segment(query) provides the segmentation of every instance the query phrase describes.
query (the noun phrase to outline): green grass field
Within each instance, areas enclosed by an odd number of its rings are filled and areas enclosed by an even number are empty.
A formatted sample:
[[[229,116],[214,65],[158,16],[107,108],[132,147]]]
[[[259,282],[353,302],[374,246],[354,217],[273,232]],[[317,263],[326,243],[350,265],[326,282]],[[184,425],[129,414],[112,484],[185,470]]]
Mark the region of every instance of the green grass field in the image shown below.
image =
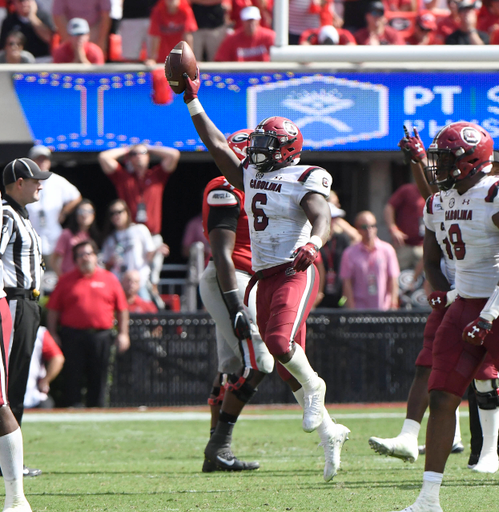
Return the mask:
[[[403,409],[344,408],[329,407],[332,416],[352,430],[342,454],[342,469],[331,483],[323,482],[323,452],[316,433],[308,434],[302,432],[300,410],[258,408],[254,406],[240,419],[235,429],[233,447],[237,457],[260,461],[261,470],[241,474],[217,473],[203,474],[200,470],[209,431],[208,415],[203,408],[194,413],[180,410],[173,412],[115,413],[48,414],[26,413],[23,429],[26,465],[43,469],[43,476],[25,479],[25,490],[34,512],[115,511],[153,512],[158,511],[318,511],[389,512],[399,510],[413,503],[419,492],[424,464],[424,456],[413,465],[375,454],[366,442],[371,435],[392,436],[398,433],[403,420]],[[441,493],[441,504],[445,512],[487,512],[499,510],[499,475],[476,475],[466,467],[469,454],[469,448],[462,454],[450,456]],[[468,419],[462,416],[463,443],[469,444]],[[425,442],[422,431],[419,442]]]

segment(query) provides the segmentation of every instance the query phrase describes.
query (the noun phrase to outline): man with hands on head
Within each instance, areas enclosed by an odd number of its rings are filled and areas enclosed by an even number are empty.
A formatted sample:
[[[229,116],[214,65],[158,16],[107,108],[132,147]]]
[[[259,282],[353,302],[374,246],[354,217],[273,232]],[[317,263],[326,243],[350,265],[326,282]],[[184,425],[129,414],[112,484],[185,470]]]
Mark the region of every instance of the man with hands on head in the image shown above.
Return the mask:
[[[200,83],[198,71],[195,81],[184,74],[186,85],[184,98],[196,130],[220,169],[231,185],[245,192],[245,209],[248,216],[251,242],[253,275],[246,291],[246,299],[257,280],[257,320],[259,331],[269,351],[278,362],[278,373],[291,387],[297,400],[304,409],[302,427],[307,433],[316,430],[328,432],[328,442],[335,448],[337,468],[341,449],[349,431],[345,426],[333,424],[324,406],[326,384],[313,370],[305,353],[306,320],[318,291],[319,281],[316,268],[313,264],[323,243],[329,238],[330,212],[326,199],[330,194],[331,177],[324,169],[314,166],[298,165],[304,139],[297,126],[288,119],[276,116],[267,118],[258,124],[250,136],[247,158],[241,163],[229,146],[224,136],[206,114],[198,98]],[[329,480],[336,473],[333,468]]]

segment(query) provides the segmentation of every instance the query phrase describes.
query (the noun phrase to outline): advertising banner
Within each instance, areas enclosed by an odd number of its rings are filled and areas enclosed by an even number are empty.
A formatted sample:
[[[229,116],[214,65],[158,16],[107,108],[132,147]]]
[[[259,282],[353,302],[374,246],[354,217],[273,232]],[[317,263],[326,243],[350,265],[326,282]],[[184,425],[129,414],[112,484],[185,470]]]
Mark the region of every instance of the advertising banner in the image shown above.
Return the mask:
[[[302,73],[286,72],[264,73],[201,73],[202,83],[199,97],[208,115],[225,135],[243,128],[251,128],[266,117],[277,115],[290,118],[301,128],[304,138],[304,149],[319,151],[396,151],[398,142],[403,134],[402,125],[418,129],[427,146],[440,128],[451,122],[463,120],[476,122],[488,130],[494,138],[499,138],[499,73],[483,72],[388,72]],[[166,104],[157,104],[152,76],[149,72],[100,74],[46,73],[18,73],[13,76],[15,90],[36,143],[47,145],[58,151],[100,151],[114,147],[142,142],[176,147],[181,151],[206,151],[193,126],[181,95],[173,95]]]

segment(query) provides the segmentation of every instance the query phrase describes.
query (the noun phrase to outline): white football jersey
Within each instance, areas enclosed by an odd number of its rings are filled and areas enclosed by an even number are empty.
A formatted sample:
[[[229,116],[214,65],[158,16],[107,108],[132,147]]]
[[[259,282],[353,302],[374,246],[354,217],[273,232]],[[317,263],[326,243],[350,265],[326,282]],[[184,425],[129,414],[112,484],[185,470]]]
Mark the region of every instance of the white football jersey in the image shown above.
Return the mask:
[[[444,223],[444,212],[441,200],[441,194],[438,192],[428,198],[425,206],[423,215],[426,228],[435,233],[435,238],[441,249],[443,255],[441,265],[441,269],[453,289],[455,281],[455,261],[447,235]]]
[[[467,298],[489,298],[499,280],[499,228],[492,222],[492,216],[499,211],[499,178],[492,176],[487,176],[466,192],[461,195],[454,189],[441,193],[441,201],[444,212],[444,224],[455,261],[456,269],[455,286],[460,296]]]
[[[292,255],[296,249],[306,244],[310,239],[312,227],[300,203],[305,195],[310,192],[318,193],[325,197],[329,197],[332,180],[331,175],[320,167],[299,165],[286,167],[274,171],[263,173],[258,171],[256,167],[246,162],[243,169],[244,175],[245,209],[248,216],[250,232],[252,255],[252,267],[255,272],[264,269],[276,266],[293,260]]]

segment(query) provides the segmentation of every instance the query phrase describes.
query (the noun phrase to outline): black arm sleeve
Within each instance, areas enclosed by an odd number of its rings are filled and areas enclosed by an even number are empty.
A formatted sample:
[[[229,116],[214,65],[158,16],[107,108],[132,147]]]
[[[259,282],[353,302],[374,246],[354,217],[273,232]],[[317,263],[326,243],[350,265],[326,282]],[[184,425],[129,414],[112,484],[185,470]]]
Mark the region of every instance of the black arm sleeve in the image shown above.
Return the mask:
[[[238,204],[234,206],[210,207],[207,224],[209,234],[215,228],[227,229],[231,231],[236,232],[241,207],[238,199]]]

